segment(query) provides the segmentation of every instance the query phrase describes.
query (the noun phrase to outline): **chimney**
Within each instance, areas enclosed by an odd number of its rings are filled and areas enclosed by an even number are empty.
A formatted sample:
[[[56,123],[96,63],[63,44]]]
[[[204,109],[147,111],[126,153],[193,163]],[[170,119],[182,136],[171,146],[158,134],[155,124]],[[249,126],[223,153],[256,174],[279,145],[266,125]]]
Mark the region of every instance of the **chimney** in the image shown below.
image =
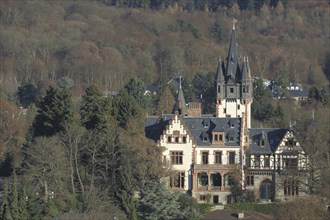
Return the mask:
[[[187,115],[191,117],[200,117],[201,115],[201,103],[197,102],[189,102],[188,104]]]

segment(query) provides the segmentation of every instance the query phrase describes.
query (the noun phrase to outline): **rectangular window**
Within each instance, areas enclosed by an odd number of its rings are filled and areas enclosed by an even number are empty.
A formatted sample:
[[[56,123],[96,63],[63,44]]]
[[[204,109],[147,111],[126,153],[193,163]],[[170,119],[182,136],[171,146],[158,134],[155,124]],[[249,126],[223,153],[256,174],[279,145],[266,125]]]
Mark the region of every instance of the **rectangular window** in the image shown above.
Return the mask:
[[[213,144],[221,144],[222,141],[223,143],[223,134],[224,136],[223,132],[213,132],[212,135],[213,138],[212,139]]]
[[[226,108],[224,108],[223,111],[224,115],[226,112]]]
[[[230,93],[234,93],[234,88],[230,88]]]
[[[245,93],[246,91],[246,89],[244,85],[242,89],[243,91],[241,92]]]
[[[288,178],[284,180],[284,185],[283,183],[284,189],[284,195],[289,196],[299,195],[299,181],[291,178]]]
[[[209,152],[207,151],[203,152],[202,153],[202,164],[208,164],[209,163],[208,158]]]
[[[182,137],[182,142],[185,143],[187,143],[187,137],[185,136]]]
[[[200,201],[206,201],[206,195],[200,195],[199,198]]]
[[[170,136],[168,136],[167,141],[169,143],[171,143],[172,137]]]
[[[179,164],[183,164],[183,151],[172,151],[171,154],[171,163],[174,164],[178,165]]]
[[[264,159],[264,167],[269,168],[270,166],[270,160],[269,156],[265,156]]]
[[[254,184],[254,176],[252,175],[248,175],[246,179],[246,185],[249,186],[253,186]]]
[[[216,151],[215,154],[215,164],[222,164],[222,152],[220,151]]]
[[[251,163],[250,162],[250,156],[248,155],[247,154],[246,159],[245,163],[246,161],[246,166],[249,167],[250,167]]]
[[[222,87],[218,86],[218,93],[222,92],[221,91],[220,87],[221,88]]]
[[[235,164],[235,152],[229,152],[229,164]]]
[[[179,137],[175,137],[175,143],[179,143]]]
[[[255,158],[255,166],[256,168],[260,168],[260,155],[256,155]]]
[[[184,189],[185,179],[185,172],[181,172],[177,173],[177,175],[170,178],[170,187],[173,188],[177,188]]]
[[[296,158],[284,158],[283,160],[285,168],[288,169],[296,169],[298,166],[298,159]]]
[[[240,109],[240,105],[238,103],[237,108],[239,111]]]

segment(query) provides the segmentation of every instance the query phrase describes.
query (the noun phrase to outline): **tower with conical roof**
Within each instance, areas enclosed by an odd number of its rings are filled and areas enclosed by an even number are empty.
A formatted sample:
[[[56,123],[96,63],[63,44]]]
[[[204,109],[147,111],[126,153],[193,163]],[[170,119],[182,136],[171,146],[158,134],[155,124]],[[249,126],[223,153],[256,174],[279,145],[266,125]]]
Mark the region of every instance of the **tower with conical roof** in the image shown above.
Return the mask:
[[[235,24],[234,22],[232,30],[228,54],[225,62],[219,58],[219,61],[216,74],[215,87],[216,85],[216,117],[242,117],[243,113],[247,116],[245,117],[247,128],[251,128],[251,105],[253,100],[252,93],[252,83],[251,74],[247,57],[243,57],[243,62],[241,66],[240,65],[241,60],[238,53],[238,46],[236,41]]]
[[[187,114],[187,108],[185,99],[182,87],[181,81],[181,77],[180,75],[179,82],[179,88],[176,102],[179,115],[186,116]]]

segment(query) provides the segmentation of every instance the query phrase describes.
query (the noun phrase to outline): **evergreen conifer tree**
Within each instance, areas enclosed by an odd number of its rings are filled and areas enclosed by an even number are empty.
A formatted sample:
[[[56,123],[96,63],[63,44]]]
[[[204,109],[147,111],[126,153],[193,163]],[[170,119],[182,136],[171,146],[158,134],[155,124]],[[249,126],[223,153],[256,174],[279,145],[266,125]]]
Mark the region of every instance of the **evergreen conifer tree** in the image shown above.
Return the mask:
[[[51,136],[63,130],[64,123],[70,120],[72,115],[70,110],[71,106],[71,97],[67,90],[60,90],[51,86],[50,86],[46,92],[46,96],[42,100],[39,107],[33,126],[35,136]]]

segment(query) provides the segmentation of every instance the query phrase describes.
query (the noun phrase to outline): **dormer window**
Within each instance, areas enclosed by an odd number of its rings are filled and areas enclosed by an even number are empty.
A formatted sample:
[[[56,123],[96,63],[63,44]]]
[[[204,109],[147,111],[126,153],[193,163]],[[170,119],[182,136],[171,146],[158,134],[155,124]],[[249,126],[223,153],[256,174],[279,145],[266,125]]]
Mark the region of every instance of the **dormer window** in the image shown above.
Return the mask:
[[[208,128],[210,125],[210,120],[208,119],[204,119],[203,123],[204,127],[204,128]]]
[[[172,137],[170,136],[167,137],[167,142],[170,143],[172,142]]]
[[[232,118],[229,122],[229,126],[232,128],[236,127],[235,126],[235,122]]]
[[[266,140],[262,139],[260,141],[260,146],[264,147],[265,145],[265,141]]]
[[[222,132],[212,132],[212,144],[222,144],[223,142],[224,133]]]
[[[202,141],[206,142],[207,140],[208,142],[208,136],[206,132],[203,132],[202,135]]]
[[[234,93],[234,88],[230,88],[230,93]]]

